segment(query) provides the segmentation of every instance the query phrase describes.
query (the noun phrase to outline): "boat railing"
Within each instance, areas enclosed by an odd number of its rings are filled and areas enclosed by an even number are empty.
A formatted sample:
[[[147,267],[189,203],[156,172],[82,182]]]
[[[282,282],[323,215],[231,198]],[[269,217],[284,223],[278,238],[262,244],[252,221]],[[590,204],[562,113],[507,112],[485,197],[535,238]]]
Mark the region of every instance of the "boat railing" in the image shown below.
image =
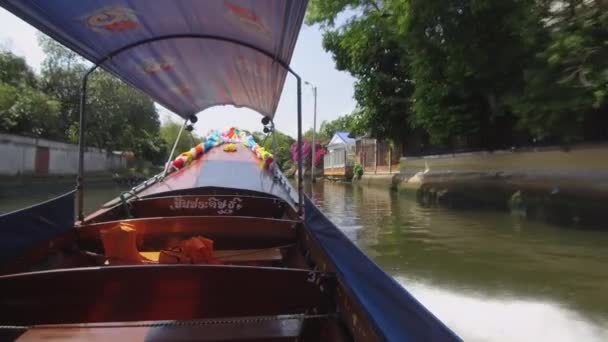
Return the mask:
[[[114,206],[126,200],[127,201],[131,200],[137,197],[137,194],[146,189],[160,180],[163,179],[163,174],[159,173],[137,185],[133,187],[129,190],[123,193],[119,196],[103,204],[101,208],[109,208]]]

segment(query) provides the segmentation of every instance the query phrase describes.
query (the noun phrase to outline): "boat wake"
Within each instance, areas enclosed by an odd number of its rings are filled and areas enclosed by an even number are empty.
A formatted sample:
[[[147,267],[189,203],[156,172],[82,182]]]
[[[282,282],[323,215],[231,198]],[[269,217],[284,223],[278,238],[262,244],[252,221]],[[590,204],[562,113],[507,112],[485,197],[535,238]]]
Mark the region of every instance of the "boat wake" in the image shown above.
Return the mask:
[[[506,298],[494,298],[479,296],[467,293],[460,293],[410,280],[404,277],[396,277],[397,281],[409,291],[424,305],[448,326],[466,341],[489,341],[494,342],[511,341],[586,341],[593,342],[608,341],[608,320],[598,321],[589,319],[572,310],[553,302],[534,300],[522,300]]]

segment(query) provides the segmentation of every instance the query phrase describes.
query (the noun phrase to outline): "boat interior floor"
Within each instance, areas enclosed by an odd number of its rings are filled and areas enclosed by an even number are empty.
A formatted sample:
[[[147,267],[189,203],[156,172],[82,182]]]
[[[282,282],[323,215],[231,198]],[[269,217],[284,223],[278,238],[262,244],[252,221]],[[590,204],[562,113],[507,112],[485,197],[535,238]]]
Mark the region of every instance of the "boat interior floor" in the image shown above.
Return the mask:
[[[221,215],[198,215],[189,211],[179,216],[142,216],[113,220],[93,220],[80,224],[69,236],[53,241],[46,257],[23,273],[0,275],[0,293],[11,298],[0,312],[0,339],[12,336],[29,339],[63,338],[97,340],[128,337],[155,340],[175,339],[188,341],[231,340],[266,341],[350,340],[348,331],[338,317],[336,307],[337,278],[333,272],[319,272],[310,256],[310,238],[302,222],[285,213],[253,216]],[[213,262],[186,260],[163,262],[163,253],[182,241],[212,241]],[[108,255],[112,248],[127,249],[128,260],[121,260]],[[108,232],[120,230],[119,239],[108,239]]]

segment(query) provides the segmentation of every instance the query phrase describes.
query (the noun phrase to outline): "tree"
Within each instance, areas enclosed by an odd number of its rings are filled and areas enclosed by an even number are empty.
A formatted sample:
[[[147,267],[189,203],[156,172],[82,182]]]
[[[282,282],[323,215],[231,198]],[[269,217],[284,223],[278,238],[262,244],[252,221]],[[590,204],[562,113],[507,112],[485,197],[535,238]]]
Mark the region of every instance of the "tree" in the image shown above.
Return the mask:
[[[303,140],[302,145],[303,165],[304,169],[310,169],[313,161],[312,150],[312,145],[311,141],[307,140]],[[319,143],[315,142],[315,152],[314,159],[315,167],[321,167],[323,164],[323,157],[328,151]],[[294,164],[298,163],[299,159],[298,151],[297,147],[298,145],[296,141],[291,145],[290,152],[292,161]]]
[[[160,130],[160,136],[168,148],[165,157],[165,162],[168,157],[180,131],[182,126],[182,123],[175,122],[169,119],[161,125]],[[201,142],[201,138],[190,132],[184,130],[177,145],[174,155],[174,158],[181,153],[185,152],[189,150]]]
[[[608,34],[608,3],[604,1],[593,1],[571,0],[556,6],[551,2],[543,3],[543,17],[547,25],[543,37],[536,42],[540,48],[534,59],[525,70],[526,84],[522,93],[513,103],[519,120],[518,128],[529,130],[536,139],[563,142],[571,142],[584,138],[583,123],[595,117],[600,119],[590,125],[593,131],[600,131],[600,138],[608,138],[608,130],[606,118],[601,118],[602,108],[606,108],[608,96],[608,46],[605,41]],[[596,138],[593,133],[590,138]]]
[[[291,157],[290,155],[291,151],[290,149],[292,145],[295,141],[292,137],[281,132],[275,129],[275,130],[272,134],[268,136],[263,133],[259,132],[253,132],[252,134],[257,143],[272,153],[275,161],[281,169],[285,170],[288,162],[289,162]]]
[[[170,147],[160,135],[156,132],[152,132],[143,130],[138,138],[134,141],[133,148],[141,159],[147,160],[155,165],[163,165],[167,160],[167,154]]]
[[[321,123],[318,135],[319,135],[318,141],[323,142],[329,142],[335,133],[341,131],[345,131],[350,133],[353,135],[359,135],[365,133],[364,127],[360,127],[360,123],[356,114],[346,114],[348,115],[339,116],[338,118],[331,121],[324,121]]]
[[[22,57],[16,56],[10,52],[0,52],[0,131],[9,133],[54,139],[62,137],[59,127],[59,102],[37,89],[38,82],[34,73]]]
[[[323,31],[323,46],[334,58],[337,69],[347,71],[356,78],[355,92],[358,108],[355,113],[359,123],[373,136],[402,142],[413,138],[420,143],[429,142],[437,146],[475,148],[505,147],[517,142],[531,142],[530,138],[557,141],[573,141],[576,137],[591,138],[587,128],[604,127],[598,136],[608,139],[608,119],[600,117],[605,112],[608,93],[608,54],[606,42],[608,23],[608,3],[603,0],[445,0],[311,0],[307,17],[307,24],[320,24]]]
[[[311,160],[312,144],[307,140],[303,140],[301,144],[302,148],[303,166],[306,169],[310,169],[312,158]],[[294,164],[298,163],[300,159],[298,151],[298,143],[294,142],[290,148],[291,158]]]
[[[15,115],[15,113],[10,111],[10,110],[17,101],[18,97],[18,89],[12,85],[4,83],[0,83],[0,132],[12,132],[14,127],[17,125],[18,118]]]
[[[413,0],[408,3],[409,16],[403,20],[403,29],[410,48],[412,71],[415,82],[414,124],[427,130],[434,143],[489,147],[501,143],[495,138],[503,138],[502,133],[512,125],[510,99],[519,94],[524,84],[523,68],[534,55],[536,36],[542,28],[533,1],[495,0],[473,1],[450,1],[446,2]]]
[[[112,150],[132,150],[138,157],[158,163],[163,163],[167,153],[167,145],[159,135],[160,124],[154,102],[147,96],[104,71],[97,71],[89,77],[87,100],[87,124],[85,137],[87,145]],[[46,56],[42,65],[41,88],[60,101],[60,129],[68,141],[74,143],[78,142],[79,120],[79,107],[81,80],[88,67],[87,62],[72,51],[46,36],[39,33],[38,40]]]
[[[62,129],[67,135],[71,125],[79,120],[79,105],[80,97],[81,79],[86,71],[87,66],[84,59],[74,52],[70,50],[44,34],[38,33],[37,38],[40,46],[45,54],[45,58],[41,66],[40,88],[45,92],[58,100],[61,104],[60,114],[61,118]]]
[[[329,1],[311,1],[307,18],[307,24],[320,24],[324,30],[323,45],[326,50],[332,53],[337,69],[347,71],[356,78],[354,95],[359,107],[355,114],[358,131],[366,131],[379,138],[388,138],[399,141],[406,135],[410,128],[409,123],[411,112],[411,96],[413,86],[409,71],[407,52],[401,42],[402,38],[396,28],[396,17],[389,14],[390,2],[333,0]],[[337,28],[335,24],[338,15],[347,11],[357,13]]]
[[[36,76],[29,66],[27,64],[24,58],[15,55],[9,51],[0,51],[0,82],[16,87],[27,87],[36,88],[37,84]]]
[[[22,134],[35,137],[42,137],[52,139],[57,139],[62,136],[59,127],[59,114],[60,106],[59,102],[51,98],[47,95],[35,89],[24,87],[19,93],[13,104],[8,111],[8,116],[12,122],[12,124],[8,131],[12,133]]]

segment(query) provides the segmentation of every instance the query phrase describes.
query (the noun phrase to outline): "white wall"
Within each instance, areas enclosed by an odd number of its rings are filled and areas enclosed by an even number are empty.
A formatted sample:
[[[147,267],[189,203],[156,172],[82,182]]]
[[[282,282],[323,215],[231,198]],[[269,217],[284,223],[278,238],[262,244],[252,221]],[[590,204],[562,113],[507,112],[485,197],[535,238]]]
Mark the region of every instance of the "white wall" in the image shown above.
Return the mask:
[[[74,175],[77,173],[78,159],[78,146],[76,145],[59,142],[43,139],[39,139],[6,134],[0,134],[0,175],[35,174],[36,147],[47,147],[49,151],[48,175]],[[97,172],[124,169],[127,164],[127,159],[125,156],[113,154],[107,154],[105,150],[94,148],[88,148],[85,152],[85,172]]]

